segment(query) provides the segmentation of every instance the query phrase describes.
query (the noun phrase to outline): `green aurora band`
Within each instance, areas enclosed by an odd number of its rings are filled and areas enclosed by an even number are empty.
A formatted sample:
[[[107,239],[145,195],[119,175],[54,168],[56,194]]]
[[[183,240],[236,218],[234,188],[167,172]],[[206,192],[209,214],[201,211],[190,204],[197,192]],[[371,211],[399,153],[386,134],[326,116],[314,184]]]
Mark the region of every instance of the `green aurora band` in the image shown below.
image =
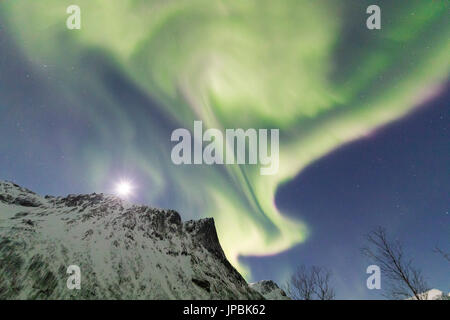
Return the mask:
[[[50,0],[2,0],[0,4],[0,16],[4,29],[34,66],[50,65],[59,78],[47,81],[46,85],[62,94],[67,102],[58,106],[77,105],[94,121],[99,138],[106,143],[124,145],[123,156],[131,166],[139,167],[154,186],[147,196],[156,200],[167,189],[167,181],[171,181],[178,190],[172,201],[185,217],[214,216],[223,248],[231,262],[248,278],[251,270],[237,260],[240,255],[268,255],[283,251],[306,240],[310,230],[303,222],[284,217],[273,204],[277,186],[291,179],[312,162],[344,144],[367,135],[380,126],[402,117],[442,87],[449,75],[450,27],[447,1],[376,1],[382,9],[382,30],[368,30],[365,25],[367,8],[373,1],[298,0]],[[119,103],[102,83],[102,79],[85,60],[90,54],[109,62],[135,86],[158,103],[159,111],[181,127],[192,128],[193,121],[201,119],[206,127],[223,128],[280,128],[280,171],[274,176],[260,176],[258,166],[174,166],[170,160],[170,136],[160,130],[155,119],[134,117],[127,112],[127,106]],[[111,155],[87,141],[83,152],[91,187],[100,187],[107,177]],[[73,3],[81,6],[82,30],[72,31],[66,28],[66,8]],[[80,104],[80,93],[86,89],[97,97],[98,107]],[[67,75],[73,68],[84,75],[83,79]],[[138,136],[148,142],[148,150],[136,142]],[[136,128],[143,125],[149,130],[137,132]],[[76,152],[66,145],[67,153]]]

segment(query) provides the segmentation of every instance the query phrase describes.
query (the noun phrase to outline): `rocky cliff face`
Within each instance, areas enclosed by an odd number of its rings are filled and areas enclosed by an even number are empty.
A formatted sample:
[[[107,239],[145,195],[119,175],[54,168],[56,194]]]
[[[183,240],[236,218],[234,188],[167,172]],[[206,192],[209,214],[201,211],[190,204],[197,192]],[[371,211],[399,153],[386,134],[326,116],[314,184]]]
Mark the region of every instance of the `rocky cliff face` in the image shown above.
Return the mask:
[[[114,196],[100,194],[80,195],[70,195],[66,197],[43,197],[10,182],[0,182],[0,299],[263,299],[262,295],[251,288],[227,260],[218,240],[213,219],[182,222],[179,214],[171,210],[164,210],[130,204]],[[67,268],[71,265],[79,266],[81,273],[81,290],[67,288]]]
[[[250,285],[251,288],[263,295],[265,299],[270,300],[292,300],[286,295],[285,291],[280,288],[274,281],[270,280],[263,280],[258,282],[252,283]]]

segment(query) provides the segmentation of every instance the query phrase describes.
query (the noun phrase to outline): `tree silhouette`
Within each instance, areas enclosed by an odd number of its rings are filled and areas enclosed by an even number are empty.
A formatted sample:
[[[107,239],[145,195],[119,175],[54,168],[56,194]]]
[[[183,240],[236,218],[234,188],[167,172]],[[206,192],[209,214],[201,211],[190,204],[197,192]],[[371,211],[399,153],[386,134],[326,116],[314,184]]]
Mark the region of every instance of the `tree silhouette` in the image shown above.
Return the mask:
[[[290,297],[295,300],[332,300],[335,296],[335,290],[331,287],[330,282],[332,275],[331,271],[322,267],[314,266],[307,268],[304,264],[303,266],[298,267],[295,273],[291,276],[290,281],[287,282],[285,286],[285,290]]]
[[[376,264],[379,266],[382,274],[387,281],[388,287],[387,294],[385,294],[388,298],[401,299],[413,298],[419,300],[426,300],[429,288],[420,270],[413,266],[413,261],[405,256],[402,244],[398,241],[393,241],[388,238],[384,228],[379,227],[367,235],[368,246],[362,249],[362,253],[372,260]]]

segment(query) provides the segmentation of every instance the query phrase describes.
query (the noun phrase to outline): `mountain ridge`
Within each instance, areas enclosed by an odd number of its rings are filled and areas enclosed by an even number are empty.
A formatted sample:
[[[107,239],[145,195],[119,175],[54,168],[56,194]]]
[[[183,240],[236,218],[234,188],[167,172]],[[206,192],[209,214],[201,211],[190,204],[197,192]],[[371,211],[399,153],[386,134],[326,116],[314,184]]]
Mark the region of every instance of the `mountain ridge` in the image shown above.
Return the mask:
[[[0,181],[0,299],[265,299],[265,294],[252,289],[226,258],[219,241],[213,218],[207,218],[182,222],[179,212],[129,203],[115,196],[95,193],[83,195],[69,195],[65,197],[41,196],[12,182]],[[81,290],[68,290],[66,283],[68,278],[67,269],[69,265],[78,265],[81,271]]]

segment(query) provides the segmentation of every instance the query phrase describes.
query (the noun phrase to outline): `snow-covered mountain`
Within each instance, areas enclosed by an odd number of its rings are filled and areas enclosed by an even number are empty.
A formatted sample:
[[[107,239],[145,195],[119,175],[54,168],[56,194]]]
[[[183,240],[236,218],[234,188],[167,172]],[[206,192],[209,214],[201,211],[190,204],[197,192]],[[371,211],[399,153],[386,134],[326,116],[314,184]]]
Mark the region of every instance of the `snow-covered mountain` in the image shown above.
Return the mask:
[[[227,260],[218,240],[213,218],[182,222],[179,214],[172,210],[164,210],[131,204],[114,196],[101,194],[71,195],[64,197],[40,196],[13,183],[0,181],[0,299],[236,299],[255,299],[274,298],[259,288],[252,289]],[[81,290],[67,288],[68,277],[67,268],[71,265],[79,266],[81,273]]]
[[[258,292],[262,295],[263,295],[265,299],[270,300],[292,300],[286,295],[285,291],[280,288],[274,281],[270,280],[263,280],[258,282],[252,283],[249,284],[250,287]]]
[[[425,300],[450,300],[450,293],[446,294],[440,290],[436,289],[432,289],[420,294],[420,299]],[[408,299],[406,300],[417,300],[417,298],[416,297],[412,297]]]

